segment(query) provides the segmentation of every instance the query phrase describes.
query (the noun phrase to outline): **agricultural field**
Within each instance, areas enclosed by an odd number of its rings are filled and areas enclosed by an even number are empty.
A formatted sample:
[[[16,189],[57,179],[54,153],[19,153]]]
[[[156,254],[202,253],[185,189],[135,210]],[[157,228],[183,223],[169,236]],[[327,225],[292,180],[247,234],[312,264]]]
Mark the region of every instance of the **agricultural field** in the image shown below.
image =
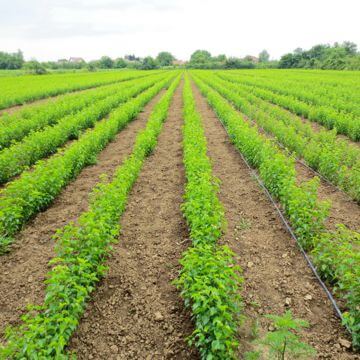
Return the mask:
[[[360,72],[300,70],[122,70],[109,72],[55,74],[39,76],[2,74],[0,82],[0,359],[294,359],[360,359]]]

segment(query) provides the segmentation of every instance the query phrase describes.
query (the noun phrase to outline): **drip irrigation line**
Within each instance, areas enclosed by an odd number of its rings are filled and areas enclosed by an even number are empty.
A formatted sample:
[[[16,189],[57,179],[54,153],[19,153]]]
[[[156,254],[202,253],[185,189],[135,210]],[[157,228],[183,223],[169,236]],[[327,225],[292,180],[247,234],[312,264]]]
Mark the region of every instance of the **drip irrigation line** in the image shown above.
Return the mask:
[[[251,174],[257,181],[260,186],[263,190],[278,213],[285,227],[291,236],[298,246],[300,250],[308,265],[312,271],[319,283],[325,292],[333,307],[337,315],[341,320],[344,324],[344,318],[342,313],[335,299],[326,285],[322,280],[310,258],[305,251],[293,231],[289,223],[283,214],[281,210],[268,190],[253,168],[250,165],[242,153],[235,147],[237,151],[248,168]],[[232,139],[225,126],[223,122],[219,119],[221,124],[229,138]],[[353,334],[346,324],[345,327],[350,334]]]

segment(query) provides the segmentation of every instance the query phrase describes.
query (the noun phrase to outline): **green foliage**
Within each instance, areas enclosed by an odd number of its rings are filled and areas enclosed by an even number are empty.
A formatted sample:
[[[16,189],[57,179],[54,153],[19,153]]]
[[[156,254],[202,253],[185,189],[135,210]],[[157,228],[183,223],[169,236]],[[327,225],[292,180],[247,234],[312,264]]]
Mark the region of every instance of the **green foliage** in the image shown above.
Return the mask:
[[[190,63],[195,64],[204,64],[210,61],[211,59],[211,55],[208,51],[204,50],[197,50],[191,55],[190,59]]]
[[[355,348],[360,348],[360,253],[360,234],[354,231],[349,230],[343,225],[338,225],[336,231],[326,233],[319,236],[312,251],[312,256],[319,272],[323,278],[333,284],[335,292],[341,297],[346,300],[348,311],[344,313],[345,323],[352,332],[353,338],[353,344]]]
[[[0,151],[8,147],[14,143],[21,140],[31,132],[40,130],[49,125],[53,125],[58,123],[60,119],[69,114],[74,115],[94,102],[97,102],[108,97],[118,91],[123,91],[125,87],[134,85],[140,81],[138,79],[143,77],[142,74],[130,72],[116,83],[91,89],[83,93],[73,93],[67,94],[59,98],[55,101],[48,102],[30,107],[25,107],[12,115],[4,114],[0,117]]]
[[[263,339],[257,341],[265,350],[266,354],[268,349],[269,357],[266,358],[273,359],[283,360],[290,359],[307,359],[314,358],[316,354],[315,349],[300,340],[296,333],[309,326],[307,322],[303,320],[293,318],[291,311],[286,311],[284,315],[280,316],[274,315],[265,316],[271,320],[275,330],[267,333]]]
[[[114,62],[114,68],[126,68],[127,66],[127,62],[122,58],[117,58]]]
[[[87,65],[87,70],[90,72],[95,72],[97,70],[96,65],[95,63],[91,62]]]
[[[225,125],[233,143],[238,149],[247,159],[251,165],[259,169],[259,173],[266,187],[281,203],[293,227],[303,244],[312,243],[313,239],[323,228],[323,224],[328,212],[328,203],[318,203],[316,189],[318,184],[316,180],[306,183],[301,186],[297,186],[296,183],[294,160],[282,154],[276,146],[264,136],[259,134],[257,128],[252,126],[242,118],[242,116],[218,93],[206,85],[204,81],[209,82],[209,77],[206,78],[198,72],[194,73],[194,78],[200,89],[207,98],[209,102]],[[214,82],[211,86],[217,87]]]
[[[358,346],[359,340],[359,306],[360,290],[359,285],[360,271],[358,251],[359,244],[359,234],[342,227],[335,233],[325,231],[324,223],[328,215],[330,203],[326,202],[319,202],[317,194],[319,179],[315,178],[300,185],[296,184],[295,170],[293,159],[285,156],[273,143],[258,133],[257,128],[244,120],[239,113],[205,82],[209,83],[215,89],[220,91],[233,100],[231,90],[224,91],[218,83],[220,81],[211,81],[211,76],[204,77],[204,73],[194,72],[195,81],[225,125],[233,143],[254,167],[258,168],[260,176],[268,190],[279,200],[290,222],[295,233],[306,251],[314,251],[313,256],[324,278],[330,280],[335,285],[335,289],[343,289],[338,293],[346,302],[349,311],[345,315],[348,326],[352,329],[354,346]],[[326,136],[319,134],[319,141],[327,144],[332,135]],[[330,166],[334,158],[327,158],[325,150],[320,163],[325,164],[325,158]],[[244,102],[241,106],[241,110],[245,112],[250,111],[251,105]],[[359,181],[359,177],[354,176],[353,182]],[[333,167],[329,166],[329,173],[334,171]],[[359,174],[355,170],[353,174]]]
[[[227,69],[248,69],[255,68],[255,64],[253,62],[234,57],[231,57],[227,59],[224,65],[224,68]]]
[[[106,273],[105,260],[111,249],[111,244],[115,242],[120,233],[119,218],[125,209],[127,197],[141,169],[145,159],[156,146],[157,139],[167,115],[171,99],[180,79],[179,75],[155,107],[148,121],[146,128],[138,134],[132,153],[115,172],[112,182],[101,181],[90,194],[89,209],[80,216],[76,224],[69,224],[57,232],[56,258],[51,261],[53,267],[48,276],[45,299],[43,305],[36,307],[22,318],[23,322],[19,327],[7,330],[7,344],[0,349],[1,358],[24,359],[41,359],[50,358],[63,359],[67,358],[65,348],[80,319],[90,295],[98,281]]]
[[[239,275],[241,269],[235,265],[233,252],[225,246],[219,246],[215,243],[221,236],[225,226],[224,210],[217,196],[218,190],[218,180],[213,177],[211,164],[207,154],[207,146],[201,119],[195,108],[195,104],[188,77],[186,76],[183,95],[184,101],[184,126],[183,130],[184,162],[187,181],[182,209],[188,224],[193,247],[189,248],[184,254],[180,262],[183,267],[178,278],[175,283],[181,290],[181,294],[185,301],[185,305],[191,308],[195,323],[195,330],[189,339],[189,343],[195,345],[199,350],[202,359],[231,359],[236,357],[236,351],[238,344],[236,337],[241,312],[242,302],[239,294],[240,286],[243,280]]]
[[[156,69],[158,64],[157,63],[155,59],[154,60],[151,56],[147,56],[149,57],[146,57],[142,60],[140,68],[142,70],[149,70]]]
[[[27,72],[27,73],[32,74],[39,75],[43,75],[47,73],[47,71],[44,65],[35,60],[32,60],[25,63],[24,68]]]
[[[206,81],[218,90],[221,95],[232,101],[237,108],[260,126],[267,132],[275,136],[277,140],[289,150],[305,160],[313,169],[319,172],[330,181],[339,186],[355,200],[360,201],[360,179],[359,175],[360,157],[360,152],[357,147],[349,144],[344,140],[336,138],[336,131],[330,132],[325,130],[318,132],[312,129],[310,125],[304,123],[302,119],[277,106],[273,106],[269,101],[278,103],[284,106],[287,102],[285,96],[275,94],[270,91],[254,86],[243,85],[240,78],[218,72],[216,77],[208,76]]]
[[[26,102],[66,93],[71,91],[88,89],[102,85],[115,83],[126,79],[133,78],[137,76],[141,77],[143,74],[136,74],[130,71],[107,71],[109,72],[86,73],[76,73],[54,74],[43,76],[33,76],[3,77],[0,78],[0,110],[13,105],[22,104]]]
[[[154,85],[162,75],[144,79],[137,80],[132,84],[125,83],[117,86],[111,93],[107,92],[107,96],[103,97],[96,101],[96,97],[92,97],[92,102],[87,101],[87,106],[76,114],[72,113],[59,120],[56,125],[46,127],[37,132],[32,132],[27,136],[23,138],[21,142],[16,143],[0,152],[0,184],[6,182],[14,176],[19,174],[27,167],[34,164],[38,160],[54,153],[62,145],[70,139],[76,139],[81,135],[82,131],[95,125],[97,121],[104,117],[120,104],[125,102]],[[20,129],[16,128],[17,132]]]
[[[289,53],[282,56],[279,63],[279,68],[310,68],[333,69],[341,70],[348,69],[347,64],[349,60],[354,57],[358,57],[356,44],[348,41],[341,44],[336,43],[332,46],[322,44],[313,46],[310,50],[304,51],[301,49],[296,49],[293,53]],[[360,66],[355,69],[360,70]]]
[[[265,49],[261,51],[259,55],[259,62],[264,63],[264,62],[268,62],[270,58],[270,56],[268,52]]]
[[[211,244],[195,245],[186,252],[180,262],[183,267],[176,285],[181,289],[181,295],[185,300],[185,305],[191,308],[195,323],[195,330],[189,339],[189,345],[194,344],[199,350],[202,359],[235,359],[238,342],[236,338],[241,309],[241,299],[239,294],[240,286],[243,280],[239,275],[241,268],[235,265],[233,252],[228,248],[224,246],[215,247]]]
[[[249,93],[255,96],[271,102],[285,108],[298,115],[302,115],[312,121],[316,121],[329,129],[336,129],[337,132],[348,136],[353,140],[360,140],[360,109],[355,99],[352,101],[345,101],[340,98],[351,98],[351,94],[354,90],[347,91],[344,95],[339,98],[340,92],[332,86],[325,92],[319,87],[314,89],[315,84],[297,83],[299,79],[295,78],[294,81],[284,81],[284,79],[277,79],[273,78],[267,79],[262,78],[260,79],[252,78],[252,79],[220,73],[221,78],[236,84],[233,88],[242,94],[248,93],[247,97],[251,96]],[[309,86],[312,86],[312,90],[303,90]],[[284,110],[277,112],[285,114]],[[317,81],[316,76],[313,81]]]
[[[162,52],[161,52],[157,55],[156,60],[159,65],[163,67],[164,66],[168,66],[172,65],[173,60],[175,60],[175,57],[169,52],[164,51]]]
[[[113,68],[114,64],[114,61],[108,56],[102,56],[98,62],[98,66],[102,69],[109,69]]]
[[[5,69],[10,70],[19,69],[23,66],[24,62],[23,55],[22,53],[19,49],[16,53],[12,53],[0,52],[0,69]]]
[[[97,123],[92,130],[86,132],[75,142],[61,152],[52,157],[47,161],[39,161],[32,171],[23,172],[20,178],[13,181],[8,186],[1,190],[0,219],[0,249],[8,244],[9,240],[33,215],[46,208],[60,192],[63,187],[71,181],[86,166],[93,163],[97,155],[117,133],[125,127],[128,122],[135,118],[144,105],[164,87],[177,73],[172,73],[138,96],[132,99],[119,108],[116,109],[106,121]]]

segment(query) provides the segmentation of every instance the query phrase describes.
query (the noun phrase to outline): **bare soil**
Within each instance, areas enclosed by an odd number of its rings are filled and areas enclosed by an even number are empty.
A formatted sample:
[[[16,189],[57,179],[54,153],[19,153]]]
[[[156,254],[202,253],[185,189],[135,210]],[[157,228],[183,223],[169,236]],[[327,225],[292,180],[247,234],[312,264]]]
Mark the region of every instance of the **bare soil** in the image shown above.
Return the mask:
[[[3,339],[4,330],[7,325],[18,323],[20,316],[25,312],[27,303],[42,304],[44,296],[44,280],[49,269],[48,261],[54,257],[54,242],[52,238],[56,230],[71,221],[75,221],[80,214],[88,208],[88,194],[98,181],[101,174],[106,173],[110,178],[117,167],[131,151],[137,132],[145,126],[148,117],[154,105],[163,93],[162,91],[145,107],[143,112],[121,132],[117,135],[115,139],[99,154],[97,164],[85,168],[74,181],[67,186],[57,198],[49,209],[37,215],[17,236],[11,252],[1,257],[0,262],[0,339]]]
[[[171,105],[168,118],[159,137],[158,144],[154,152],[146,161],[139,177],[130,195],[127,208],[121,220],[122,231],[118,243],[114,248],[113,256],[108,260],[109,273],[96,290],[78,329],[71,342],[70,349],[76,352],[79,359],[197,359],[196,353],[187,346],[185,339],[193,330],[191,321],[177,290],[170,282],[178,276],[179,266],[178,262],[189,243],[186,225],[180,210],[184,188],[185,178],[182,162],[182,136],[181,132],[182,120],[182,85],[176,91]]]
[[[303,332],[303,339],[315,347],[318,353],[317,359],[359,359],[358,355],[350,352],[339,343],[341,339],[349,339],[325,294],[310,270],[296,245],[285,229],[277,213],[268,199],[252,177],[246,165],[232,144],[216,116],[197,89],[193,87],[195,93],[198,110],[203,118],[205,130],[208,141],[208,153],[212,160],[214,173],[221,181],[220,199],[224,205],[228,228],[222,241],[236,252],[239,264],[244,270],[244,287],[242,292],[247,320],[239,333],[241,344],[240,354],[252,348],[251,342],[252,338],[251,329],[257,319],[260,324],[260,334],[267,330],[269,323],[263,318],[263,314],[281,314],[290,308],[295,316],[307,320],[311,327]]]

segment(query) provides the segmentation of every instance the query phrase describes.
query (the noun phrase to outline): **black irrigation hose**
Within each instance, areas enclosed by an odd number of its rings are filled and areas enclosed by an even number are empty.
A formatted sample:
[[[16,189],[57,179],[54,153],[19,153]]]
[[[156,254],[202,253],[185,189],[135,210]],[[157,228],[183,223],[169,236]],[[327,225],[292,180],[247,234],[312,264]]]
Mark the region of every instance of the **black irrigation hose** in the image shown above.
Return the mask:
[[[264,191],[267,196],[275,208],[279,215],[286,228],[300,249],[301,252],[307,263],[310,268],[323,289],[334,308],[337,315],[341,320],[344,324],[344,318],[340,309],[338,306],[336,301],[329,290],[324,282],[323,282],[311,260],[301,245],[299,241],[293,231],[290,225],[284,216],[282,212],[265,186],[262,181],[258,176],[255,170],[251,167],[246,159],[240,151],[236,147],[236,149],[247,166],[251,173],[255,178],[260,186]],[[231,137],[222,121],[219,119],[220,122],[228,136],[231,140]],[[350,335],[353,334],[346,324],[345,326]]]

